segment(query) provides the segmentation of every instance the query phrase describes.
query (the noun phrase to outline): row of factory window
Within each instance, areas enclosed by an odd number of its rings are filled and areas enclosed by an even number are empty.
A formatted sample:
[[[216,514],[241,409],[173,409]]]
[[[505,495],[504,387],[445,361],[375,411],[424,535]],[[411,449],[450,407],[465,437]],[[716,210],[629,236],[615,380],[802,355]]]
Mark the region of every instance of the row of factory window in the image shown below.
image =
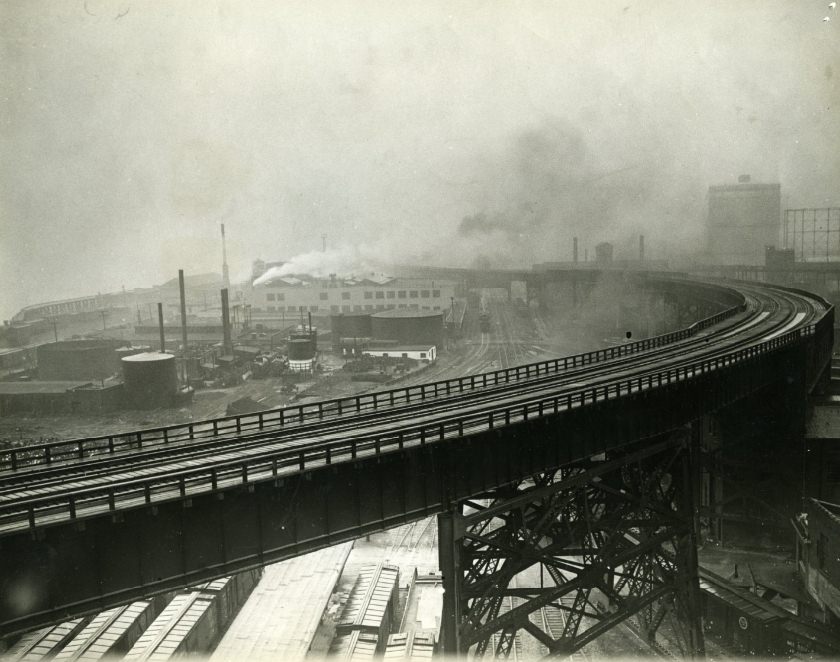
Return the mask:
[[[417,304],[401,304],[396,306],[376,305],[330,305],[330,313],[347,312],[380,311],[393,308],[432,311],[440,311],[441,306],[420,306]],[[271,313],[278,312],[282,313],[317,312],[321,312],[321,308],[316,305],[312,306],[267,306],[266,311]],[[254,308],[255,311],[260,311],[260,308]],[[326,307],[322,310],[326,312]]]
[[[365,299],[380,299],[431,298],[440,298],[440,290],[377,290],[375,291],[364,291],[363,295]],[[285,301],[285,293],[267,293],[265,298],[269,301]],[[341,291],[341,298],[348,301],[351,297],[351,291]],[[323,301],[327,301],[329,297],[329,292],[319,292],[319,299]]]

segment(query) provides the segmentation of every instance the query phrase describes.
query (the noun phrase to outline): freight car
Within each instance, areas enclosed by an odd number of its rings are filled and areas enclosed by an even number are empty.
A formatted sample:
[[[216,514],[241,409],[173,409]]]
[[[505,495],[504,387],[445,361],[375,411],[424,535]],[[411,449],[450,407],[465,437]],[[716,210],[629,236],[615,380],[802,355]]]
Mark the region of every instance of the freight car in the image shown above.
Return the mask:
[[[139,638],[124,658],[126,662],[138,662],[144,660],[163,660],[175,655],[209,652],[215,645],[259,579],[261,570],[253,570],[204,584],[188,592],[177,594],[143,634]]]
[[[390,635],[384,654],[384,659],[409,659],[413,660],[430,659],[434,657],[436,649],[435,635],[431,633],[414,632],[408,633],[403,632]]]
[[[125,654],[152,622],[158,610],[156,601],[137,601],[127,605],[102,612],[93,618],[54,658],[58,662],[74,662],[78,660],[91,661]]]
[[[803,654],[814,654],[835,657],[840,655],[840,636],[828,629],[797,616],[741,587],[733,586],[717,575],[701,567],[700,572],[700,587],[702,591],[706,636],[713,638],[736,655],[769,657],[782,656],[788,657]]]
[[[47,627],[24,635],[2,656],[3,662],[27,662],[45,659],[54,655],[64,647],[84,626],[88,619],[79,618],[53,626]]]
[[[490,333],[492,328],[491,325],[491,318],[489,306],[486,297],[482,296],[479,302],[478,313],[479,325],[481,333]]]
[[[392,629],[397,626],[396,611],[398,607],[399,575],[399,568],[394,566],[380,564],[363,567],[337,622],[336,631],[339,636],[358,631],[377,635],[377,640],[383,648]]]
[[[331,644],[329,651],[329,659],[336,660],[343,660],[353,662],[358,662],[362,660],[371,660],[375,659],[378,649],[378,637],[375,633],[363,632],[357,630],[336,637]]]

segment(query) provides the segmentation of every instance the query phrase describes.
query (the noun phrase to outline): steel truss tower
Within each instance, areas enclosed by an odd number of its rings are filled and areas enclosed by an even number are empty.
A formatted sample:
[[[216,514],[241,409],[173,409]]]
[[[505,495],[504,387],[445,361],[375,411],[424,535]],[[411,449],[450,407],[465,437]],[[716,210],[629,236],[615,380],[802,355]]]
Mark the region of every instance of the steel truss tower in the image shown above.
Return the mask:
[[[537,640],[546,656],[567,656],[625,620],[643,639],[682,657],[704,657],[696,547],[697,526],[696,507],[699,491],[699,423],[671,434],[531,477],[524,481],[460,503],[438,516],[440,565],[445,589],[442,628],[443,652],[454,655],[509,657],[524,631]]]

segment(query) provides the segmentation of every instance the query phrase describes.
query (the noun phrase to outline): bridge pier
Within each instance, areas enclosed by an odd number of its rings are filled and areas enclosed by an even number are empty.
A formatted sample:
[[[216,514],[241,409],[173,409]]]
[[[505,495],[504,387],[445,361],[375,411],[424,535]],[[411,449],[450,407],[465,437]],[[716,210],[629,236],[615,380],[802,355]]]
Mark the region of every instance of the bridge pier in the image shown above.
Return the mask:
[[[601,454],[555,471],[544,472],[462,503],[456,508],[438,516],[440,565],[445,589],[442,628],[443,651],[448,654],[481,656],[488,652],[497,657],[509,657],[525,632],[549,655],[569,655],[620,623],[626,623],[654,647],[663,647],[684,657],[704,657],[696,547],[698,524],[695,505],[699,494],[699,434],[694,425],[662,438]]]
[[[809,386],[806,382],[805,367],[809,358],[802,349],[795,349],[779,367],[780,380],[705,417],[700,428],[704,486],[702,500],[698,499],[705,536],[720,545],[749,547],[764,546],[782,548],[790,545],[790,518],[794,516],[801,502],[804,473],[805,449],[804,440]]]

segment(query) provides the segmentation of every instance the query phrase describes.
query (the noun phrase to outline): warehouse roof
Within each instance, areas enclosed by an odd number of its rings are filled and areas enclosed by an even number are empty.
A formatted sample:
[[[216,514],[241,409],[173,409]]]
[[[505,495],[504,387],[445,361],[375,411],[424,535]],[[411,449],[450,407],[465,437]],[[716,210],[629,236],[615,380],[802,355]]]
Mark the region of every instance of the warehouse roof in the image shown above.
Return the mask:
[[[439,311],[426,311],[418,309],[401,309],[393,308],[377,312],[372,313],[370,317],[377,318],[422,318],[441,317],[442,313]]]
[[[68,391],[90,385],[91,381],[33,381],[29,382],[0,382],[0,395],[47,394],[62,394]]]

